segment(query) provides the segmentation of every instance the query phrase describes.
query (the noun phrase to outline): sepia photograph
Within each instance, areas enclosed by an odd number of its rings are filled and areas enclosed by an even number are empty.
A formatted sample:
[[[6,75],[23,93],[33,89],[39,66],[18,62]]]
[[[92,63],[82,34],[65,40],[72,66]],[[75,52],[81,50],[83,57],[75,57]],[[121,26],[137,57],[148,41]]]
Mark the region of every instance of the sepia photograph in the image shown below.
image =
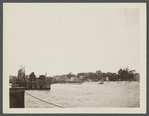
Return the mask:
[[[3,3],[3,112],[6,113],[146,113],[146,41],[146,3]]]

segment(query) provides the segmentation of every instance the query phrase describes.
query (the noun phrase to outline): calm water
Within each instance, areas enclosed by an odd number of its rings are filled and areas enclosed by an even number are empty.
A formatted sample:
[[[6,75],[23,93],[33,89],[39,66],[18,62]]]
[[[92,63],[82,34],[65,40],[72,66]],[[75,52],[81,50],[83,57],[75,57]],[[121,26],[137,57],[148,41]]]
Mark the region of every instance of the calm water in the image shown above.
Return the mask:
[[[139,82],[130,82],[129,84],[125,84],[125,82],[124,82],[117,84],[117,82],[111,82],[108,84],[107,82],[103,84],[97,84],[100,82],[86,82],[82,84],[55,84],[51,85],[51,90],[47,91],[39,90],[25,91],[28,93],[34,96],[51,103],[56,104],[63,107],[68,108],[76,108],[99,107],[103,108],[110,107],[140,107],[140,91]],[[56,108],[56,106],[51,105],[36,99],[26,94],[25,95],[25,107],[28,108]]]

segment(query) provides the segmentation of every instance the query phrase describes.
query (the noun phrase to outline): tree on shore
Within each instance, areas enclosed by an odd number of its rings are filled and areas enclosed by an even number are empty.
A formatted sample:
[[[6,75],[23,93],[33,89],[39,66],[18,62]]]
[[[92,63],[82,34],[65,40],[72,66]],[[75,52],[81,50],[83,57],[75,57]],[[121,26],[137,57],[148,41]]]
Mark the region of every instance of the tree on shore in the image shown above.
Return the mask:
[[[69,79],[71,79],[72,73],[71,72],[67,75]]]
[[[130,70],[127,68],[125,69],[120,69],[118,72],[118,78],[123,81],[129,81],[133,80],[134,76],[133,71],[135,70]]]
[[[109,72],[105,75],[109,78],[110,81],[118,81],[118,77],[116,73],[113,73]]]

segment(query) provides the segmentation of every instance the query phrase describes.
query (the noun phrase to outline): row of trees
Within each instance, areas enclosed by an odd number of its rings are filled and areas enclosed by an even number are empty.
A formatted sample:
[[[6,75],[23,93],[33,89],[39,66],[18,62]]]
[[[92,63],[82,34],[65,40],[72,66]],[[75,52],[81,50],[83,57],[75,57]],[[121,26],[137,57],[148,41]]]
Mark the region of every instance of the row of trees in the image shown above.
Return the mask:
[[[83,76],[85,81],[89,80],[88,79],[93,81],[97,81],[101,80],[102,77],[105,81],[107,76],[110,82],[111,81],[130,81],[134,80],[134,76],[135,70],[130,70],[127,68],[124,69],[121,69],[117,72],[119,73],[106,72],[108,73],[103,73],[100,71],[96,71],[96,73],[92,72],[84,73],[79,73],[78,72],[77,77],[82,76]],[[69,79],[71,77],[71,73],[69,73],[68,76]]]
[[[134,74],[135,70],[130,70],[127,68],[125,69],[120,69],[118,72],[118,76],[120,80],[125,80],[132,81],[134,78]]]

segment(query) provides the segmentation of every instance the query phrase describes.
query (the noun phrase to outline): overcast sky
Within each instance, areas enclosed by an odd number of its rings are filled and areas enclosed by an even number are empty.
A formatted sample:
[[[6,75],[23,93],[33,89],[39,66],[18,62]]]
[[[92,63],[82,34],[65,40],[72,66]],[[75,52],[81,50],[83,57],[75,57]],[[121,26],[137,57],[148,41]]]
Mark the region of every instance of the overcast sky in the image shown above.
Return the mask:
[[[117,73],[120,68],[125,68],[127,67],[132,70],[136,70],[136,72],[139,72],[139,10],[136,8],[127,8],[127,5],[121,5],[121,7],[110,8],[108,7],[103,8],[99,7],[99,4],[49,4],[26,4],[21,4],[4,4],[4,27],[3,42],[7,64],[9,71],[8,73],[11,75],[17,75],[20,65],[25,65],[26,75],[29,75],[32,71],[38,76],[46,73],[50,76],[56,75],[67,74],[70,72],[76,74],[79,72],[95,72],[100,69],[103,72],[115,72]]]

